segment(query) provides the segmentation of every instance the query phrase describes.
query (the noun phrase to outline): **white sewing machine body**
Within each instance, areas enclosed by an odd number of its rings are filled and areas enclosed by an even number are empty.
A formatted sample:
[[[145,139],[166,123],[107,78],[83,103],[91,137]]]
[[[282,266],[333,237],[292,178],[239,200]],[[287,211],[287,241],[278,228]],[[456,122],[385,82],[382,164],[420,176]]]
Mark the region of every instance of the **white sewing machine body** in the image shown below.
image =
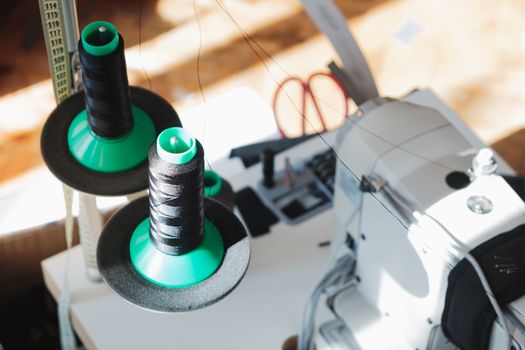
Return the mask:
[[[449,272],[464,257],[443,227],[470,249],[525,222],[525,204],[500,175],[485,175],[476,177],[467,187],[457,190],[448,186],[444,178],[453,170],[466,171],[471,168],[473,156],[484,146],[447,107],[435,109],[396,100],[377,99],[362,105],[362,116],[352,116],[341,129],[336,150],[341,162],[337,162],[335,197],[334,201],[335,229],[332,254],[338,254],[338,247],[345,246],[348,233],[353,239],[357,262],[356,273],[358,280],[354,286],[338,295],[333,302],[333,311],[347,328],[345,345],[350,348],[375,349],[454,349],[440,330]],[[413,210],[407,217],[380,191],[371,194],[361,191],[358,179],[369,175],[380,176],[390,188],[404,198]],[[492,210],[480,215],[469,208],[466,201],[475,196],[483,196],[491,202]],[[504,333],[496,319],[491,337],[491,349],[504,349]],[[525,296],[508,306],[516,318],[525,325]],[[515,349],[525,349],[525,336],[509,323]],[[495,155],[500,171],[509,175],[513,172],[502,159]]]

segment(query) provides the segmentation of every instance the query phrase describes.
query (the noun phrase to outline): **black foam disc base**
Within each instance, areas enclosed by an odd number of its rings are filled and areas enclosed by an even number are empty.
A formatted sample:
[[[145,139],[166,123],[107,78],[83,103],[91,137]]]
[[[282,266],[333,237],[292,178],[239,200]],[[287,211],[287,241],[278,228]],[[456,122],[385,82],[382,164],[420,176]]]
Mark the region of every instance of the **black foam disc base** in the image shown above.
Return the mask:
[[[204,203],[205,217],[217,227],[221,234],[224,243],[225,253],[221,264],[215,273],[211,276],[199,283],[185,288],[167,288],[152,283],[144,278],[137,272],[132,264],[129,249],[131,237],[137,225],[149,216],[149,204],[148,197],[144,196],[130,203],[115,214],[104,227],[99,240],[97,250],[97,263],[102,277],[107,284],[114,292],[127,301],[139,307],[153,311],[169,313],[195,310],[216,303],[228,295],[241,281],[247,269],[250,257],[249,241],[244,227],[238,218],[224,206],[213,199],[205,198]]]
[[[61,181],[74,189],[87,193],[103,196],[110,196],[125,195],[143,190],[148,187],[148,162],[147,158],[137,166],[125,171],[112,173],[103,173],[92,170],[79,163],[70,152],[68,145],[68,131],[72,121],[85,107],[83,91],[71,96],[60,104],[51,114],[44,125],[41,137],[41,150],[44,161],[52,173]],[[130,87],[130,94],[132,104],[142,109],[149,115],[155,127],[156,135],[167,128],[181,125],[178,115],[170,104],[158,95],[150,91],[136,87]]]

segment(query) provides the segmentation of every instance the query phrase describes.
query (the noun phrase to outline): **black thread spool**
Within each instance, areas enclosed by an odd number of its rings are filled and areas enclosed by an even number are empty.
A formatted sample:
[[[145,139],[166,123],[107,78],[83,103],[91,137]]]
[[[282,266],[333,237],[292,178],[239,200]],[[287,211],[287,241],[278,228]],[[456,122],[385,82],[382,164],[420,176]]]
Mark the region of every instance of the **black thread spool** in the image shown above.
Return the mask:
[[[107,138],[117,138],[127,134],[133,128],[133,118],[131,108],[131,102],[124,55],[124,41],[121,35],[110,28],[108,24],[99,24],[95,23],[94,30],[88,32],[78,44],[79,56],[82,72],[85,103],[88,116],[88,122],[91,129],[96,135]]]
[[[203,152],[201,144],[180,128],[170,128],[161,133],[149,152],[150,166],[150,194],[132,202],[115,214],[103,229],[97,249],[97,261],[102,277],[113,291],[134,305],[150,310],[165,312],[189,311],[210,305],[222,299],[236,287],[246,272],[249,261],[250,251],[246,231],[239,219],[227,208],[213,199],[204,197],[203,182]]]
[[[165,160],[157,151],[154,146],[149,151],[150,225],[150,237],[157,249],[168,254],[181,255],[190,251],[197,247],[202,240],[204,234],[203,185],[204,160],[202,146],[194,142],[188,150],[190,153],[186,153],[188,160],[183,157],[172,157],[164,154]],[[182,148],[175,143],[182,142],[180,134],[171,136],[169,147],[175,150]],[[190,151],[194,150],[193,156]]]
[[[154,93],[137,87],[129,87],[124,56],[124,40],[113,25],[107,22],[97,21],[90,24],[84,28],[79,45],[79,52],[85,90],[71,96],[61,103],[50,115],[43,128],[41,139],[41,149],[44,160],[52,173],[64,183],[75,189],[86,193],[109,196],[129,194],[146,189],[148,185],[147,166],[148,149],[160,132],[169,127],[181,125],[178,116],[169,103]]]

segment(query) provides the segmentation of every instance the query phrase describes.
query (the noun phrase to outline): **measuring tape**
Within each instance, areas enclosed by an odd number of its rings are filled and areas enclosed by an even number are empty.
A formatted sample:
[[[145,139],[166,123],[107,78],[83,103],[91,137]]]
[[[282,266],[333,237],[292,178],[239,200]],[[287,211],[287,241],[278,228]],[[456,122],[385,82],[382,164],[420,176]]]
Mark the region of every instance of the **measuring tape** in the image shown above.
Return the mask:
[[[65,20],[61,0],[38,0],[39,4],[41,17],[49,65],[56,100],[58,104],[71,95],[73,84],[72,80],[71,57],[67,45]]]
[[[75,78],[78,71],[77,63],[75,63],[75,48],[68,47],[66,23],[64,16],[63,0],[38,0],[50,71],[57,105],[70,96],[77,88]],[[72,246],[73,236],[73,221],[72,206],[74,191],[64,184],[63,188],[66,211],[66,219],[65,226],[67,247],[66,248],[66,260],[62,290],[58,302],[58,313],[60,336],[60,342],[62,350],[76,350],[76,341],[69,314],[70,304],[69,269],[70,251]],[[76,13],[67,12],[71,15],[76,16]]]

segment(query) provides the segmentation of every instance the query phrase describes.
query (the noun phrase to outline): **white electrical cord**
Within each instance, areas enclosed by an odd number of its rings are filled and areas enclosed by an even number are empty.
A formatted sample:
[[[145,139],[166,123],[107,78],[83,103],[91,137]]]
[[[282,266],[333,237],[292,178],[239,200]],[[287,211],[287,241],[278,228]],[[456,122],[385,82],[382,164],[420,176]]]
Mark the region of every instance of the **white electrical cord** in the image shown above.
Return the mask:
[[[302,321],[301,330],[299,334],[298,350],[309,350],[313,349],[314,345],[313,339],[315,331],[315,315],[317,306],[321,296],[326,289],[334,285],[339,287],[335,292],[328,296],[328,300],[332,298],[342,289],[347,288],[348,282],[352,280],[355,267],[355,257],[354,252],[346,248],[344,253],[341,253],[341,247],[333,248],[322,279],[318,284],[308,299],[304,311]],[[362,207],[362,199],[359,205],[345,223],[342,229],[346,234],[348,227],[360,212]],[[344,254],[338,258],[337,258],[340,254]],[[338,272],[339,266],[342,266]]]
[[[59,321],[60,341],[62,350],[72,350],[76,349],[76,342],[69,315],[70,298],[69,283],[69,270],[70,250],[72,246],[73,238],[73,216],[72,212],[73,194],[74,194],[73,189],[64,184],[63,189],[64,199],[66,212],[65,223],[66,253],[66,262],[64,268],[64,276],[62,289],[58,303],[58,315]]]
[[[314,350],[315,346],[313,339],[315,334],[315,316],[320,298],[324,291],[329,287],[335,285],[340,285],[344,283],[353,275],[355,258],[352,252],[350,252],[338,258],[333,267],[327,271],[310,296],[307,302],[303,315],[301,329],[298,339],[298,350]]]
[[[511,335],[504,314],[493,293],[489,283],[481,267],[473,255],[471,255],[467,246],[466,246],[459,240],[442,224],[436,219],[428,214],[424,214],[444,230],[456,245],[456,249],[460,251],[470,263],[473,267],[480,280],[486,294],[500,322],[506,337],[506,349],[510,349],[512,344]],[[419,222],[422,217],[421,214],[415,211],[414,216]]]

